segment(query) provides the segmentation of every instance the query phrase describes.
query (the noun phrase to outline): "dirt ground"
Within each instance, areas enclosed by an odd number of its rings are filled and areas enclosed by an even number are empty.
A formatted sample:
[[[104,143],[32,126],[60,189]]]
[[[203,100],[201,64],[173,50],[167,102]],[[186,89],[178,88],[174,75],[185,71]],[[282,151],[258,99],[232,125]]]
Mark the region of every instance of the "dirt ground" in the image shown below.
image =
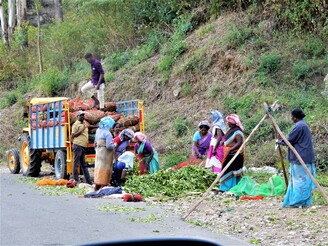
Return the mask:
[[[328,245],[328,212],[326,206],[313,206],[307,209],[291,208],[282,208],[281,204],[284,196],[265,198],[259,201],[244,201],[236,200],[236,196],[230,196],[227,194],[216,194],[212,193],[208,199],[201,203],[197,210],[192,213],[187,220],[191,223],[201,226],[207,227],[213,231],[239,238],[253,244],[262,245],[318,245]],[[173,201],[159,203],[164,209],[168,209],[181,216],[185,215],[196,201],[200,198],[198,197],[189,197]]]

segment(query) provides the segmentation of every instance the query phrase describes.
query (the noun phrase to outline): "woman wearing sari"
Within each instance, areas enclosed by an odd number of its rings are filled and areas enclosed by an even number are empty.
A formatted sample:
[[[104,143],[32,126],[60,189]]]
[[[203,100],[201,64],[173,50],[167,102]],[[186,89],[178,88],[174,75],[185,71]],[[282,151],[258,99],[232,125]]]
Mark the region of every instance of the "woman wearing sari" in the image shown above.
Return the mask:
[[[125,152],[130,145],[130,143],[134,136],[134,132],[130,129],[124,129],[120,134],[120,135],[114,138],[115,152],[115,160],[113,166],[113,171],[111,183],[112,186],[118,186],[119,183],[123,181],[122,179],[121,181],[122,173],[123,169],[119,166],[118,158]]]
[[[95,148],[96,152],[95,165],[94,178],[95,190],[98,190],[103,187],[108,185],[111,178],[112,172],[113,158],[113,154],[115,146],[113,142],[112,133],[111,135],[110,130],[113,126],[115,122],[111,117],[107,116],[102,118],[99,124],[99,127],[96,132],[95,141]]]
[[[309,175],[306,172],[304,168],[300,163],[295,154],[289,149],[288,152],[288,160],[290,163],[290,178],[287,191],[283,203],[283,207],[296,207],[300,208],[309,207],[312,203],[312,192],[315,188],[315,186]],[[309,127],[303,118],[307,115],[300,109],[295,109],[291,112],[292,120],[295,124],[288,137],[288,140],[293,146],[306,164],[311,173],[314,177],[316,176],[315,163],[315,158],[312,137],[311,132]],[[287,145],[282,139],[278,144]]]
[[[171,170],[176,170],[189,165],[198,165],[203,164],[203,160],[205,156],[206,156],[210,146],[210,142],[212,137],[212,135],[209,131],[210,127],[210,123],[206,120],[199,122],[198,128],[199,126],[199,131],[196,131],[193,137],[192,154],[189,159],[189,161],[183,162],[172,167],[168,169]],[[204,166],[206,165],[201,165]]]
[[[210,113],[212,119],[213,125],[212,132],[212,136],[208,153],[205,167],[210,168],[212,168],[213,173],[214,172],[221,172],[222,164],[222,163],[224,159],[224,147],[222,143],[224,142],[225,138],[224,139],[224,135],[226,132],[226,127],[224,122],[224,118],[222,113],[216,110],[212,110]]]
[[[190,159],[190,163],[193,164],[200,164],[206,155],[210,146],[210,142],[212,137],[212,135],[209,131],[210,127],[210,123],[206,120],[199,122],[198,128],[199,126],[199,131],[195,132],[194,137],[193,135],[192,155]]]
[[[243,143],[244,141],[244,129],[240,120],[239,116],[235,114],[231,114],[226,117],[226,121],[228,122],[230,128],[228,132],[227,132],[225,136],[224,147],[224,160],[222,168],[224,168],[230,161]],[[232,163],[229,167],[224,173],[220,179],[220,191],[228,191],[233,187],[238,184],[243,174],[243,166],[245,154],[245,148],[241,152]]]
[[[146,135],[140,132],[136,132],[134,136],[134,140],[136,143],[134,147],[135,153],[136,153],[136,157],[139,162],[139,175],[151,173],[151,174],[154,173],[160,169],[160,166],[158,160],[158,154],[151,144],[147,139]]]

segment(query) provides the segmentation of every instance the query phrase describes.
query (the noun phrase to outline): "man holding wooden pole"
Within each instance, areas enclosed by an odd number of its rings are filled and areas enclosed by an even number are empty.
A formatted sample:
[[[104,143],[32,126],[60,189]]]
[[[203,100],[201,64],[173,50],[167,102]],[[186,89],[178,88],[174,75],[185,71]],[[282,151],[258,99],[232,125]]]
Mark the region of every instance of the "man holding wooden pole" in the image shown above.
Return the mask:
[[[288,160],[290,163],[290,179],[286,195],[283,203],[283,207],[309,207],[312,203],[312,190],[315,189],[315,185],[312,181],[310,177],[307,173],[305,169],[301,164],[295,153],[289,148],[288,153]],[[307,167],[311,173],[314,178],[315,176],[315,159],[312,141],[311,133],[309,127],[303,119],[305,116],[304,112],[300,109],[294,109],[291,113],[292,119],[295,124],[287,139],[290,144],[294,147],[305,163]],[[279,140],[277,144],[287,145],[284,140]]]

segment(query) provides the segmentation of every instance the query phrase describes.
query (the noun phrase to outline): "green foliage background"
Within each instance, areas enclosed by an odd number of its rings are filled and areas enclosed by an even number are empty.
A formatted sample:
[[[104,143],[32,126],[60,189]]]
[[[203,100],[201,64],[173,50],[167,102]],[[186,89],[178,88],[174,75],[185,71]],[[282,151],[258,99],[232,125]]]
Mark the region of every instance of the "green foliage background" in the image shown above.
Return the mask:
[[[0,77],[2,92],[0,102],[0,109],[7,108],[21,100],[27,92],[35,96],[70,95],[70,86],[90,77],[90,68],[83,59],[85,52],[92,52],[103,61],[108,82],[115,81],[118,74],[138,68],[142,74],[147,72],[149,59],[158,59],[154,73],[160,78],[160,83],[155,85],[162,90],[167,90],[171,75],[199,77],[210,72],[211,66],[216,60],[210,54],[211,45],[219,45],[224,52],[232,51],[244,54],[243,63],[248,73],[237,72],[236,79],[247,76],[247,83],[240,93],[230,93],[232,89],[217,83],[208,87],[208,97],[203,100],[220,100],[225,113],[236,112],[242,117],[247,132],[251,131],[264,114],[260,105],[265,101],[273,102],[278,96],[283,110],[278,123],[285,132],[291,129],[292,123],[284,110],[299,107],[308,112],[307,121],[313,128],[318,164],[324,168],[328,165],[327,146],[327,87],[321,82],[328,71],[328,50],[327,46],[328,30],[328,20],[327,2],[319,0],[278,0],[274,1],[226,0],[180,0],[63,0],[64,21],[58,24],[50,23],[43,25],[41,40],[45,72],[39,75],[36,44],[37,36],[37,29],[25,23],[28,35],[28,47],[24,49],[20,48],[25,40],[24,29],[16,28],[14,38],[9,47],[0,44]],[[188,157],[190,150],[190,139],[196,124],[180,115],[176,115],[171,125],[173,131],[168,131],[164,137],[173,143],[177,142],[181,151],[171,150],[164,150],[163,161],[166,168]],[[273,165],[278,162],[277,158],[268,158],[264,153],[271,152],[273,136],[269,122],[257,132],[249,147],[249,160],[254,165]],[[233,19],[224,32],[214,36],[218,17],[232,13],[238,18]],[[189,81],[183,81],[180,96],[186,99],[193,97],[197,93],[196,84]],[[198,50],[193,50],[193,43],[187,38],[196,31],[199,33],[199,40],[211,40]],[[151,123],[147,123],[151,132],[155,132],[161,125],[154,117]],[[149,97],[143,90],[129,93],[147,101]],[[1,145],[1,153],[10,146]],[[18,133],[21,125],[15,123]]]

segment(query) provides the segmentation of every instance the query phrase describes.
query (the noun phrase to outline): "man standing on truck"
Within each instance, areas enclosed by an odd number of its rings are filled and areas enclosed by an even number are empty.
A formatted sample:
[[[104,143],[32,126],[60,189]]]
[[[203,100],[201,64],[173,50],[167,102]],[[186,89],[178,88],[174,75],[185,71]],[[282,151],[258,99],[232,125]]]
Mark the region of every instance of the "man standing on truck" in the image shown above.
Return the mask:
[[[86,183],[91,184],[92,184],[85,160],[85,148],[88,147],[88,128],[84,120],[84,112],[80,110],[77,114],[78,120],[73,124],[72,129],[72,138],[74,158],[74,167],[73,172],[74,180],[78,182],[79,180],[78,169],[79,164],[80,166],[83,174],[85,178]]]
[[[85,54],[85,58],[90,65],[91,65],[92,75],[92,79],[81,88],[82,92],[87,94],[94,100],[94,104],[93,107],[99,105],[101,111],[102,110],[104,109],[104,92],[105,86],[104,71],[101,64],[99,60],[95,59],[93,55],[90,53]],[[97,94],[98,98],[95,97],[91,90],[95,89],[94,88],[97,90]]]

